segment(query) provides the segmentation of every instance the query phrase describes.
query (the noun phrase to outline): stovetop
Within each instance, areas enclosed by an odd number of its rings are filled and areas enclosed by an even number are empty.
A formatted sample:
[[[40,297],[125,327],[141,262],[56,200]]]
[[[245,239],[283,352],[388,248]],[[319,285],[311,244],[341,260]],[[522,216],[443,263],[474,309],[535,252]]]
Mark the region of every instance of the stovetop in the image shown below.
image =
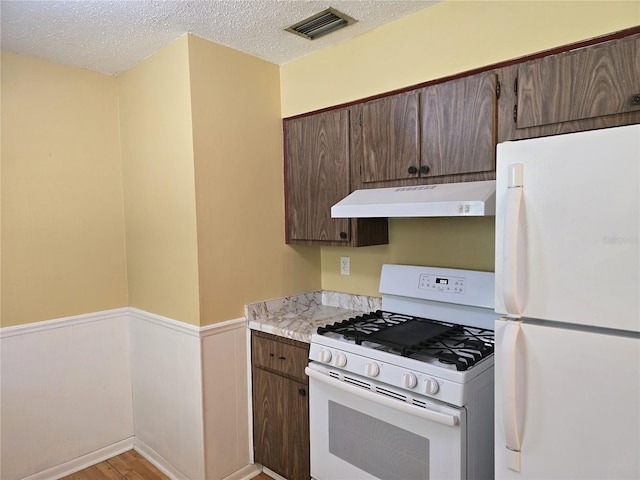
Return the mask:
[[[495,274],[489,272],[417,266],[384,264],[382,268],[379,291],[382,295],[381,309],[342,320],[318,329],[311,337],[308,367],[336,379],[368,389],[384,390],[387,386],[457,406],[467,405],[484,388],[491,388],[493,377],[494,324],[496,316],[493,309]]]
[[[451,323],[398,313],[378,310],[374,312],[351,318],[318,329],[318,335],[325,335],[368,348],[422,361],[437,361],[445,365],[454,366],[457,371],[466,371],[484,359],[492,355],[494,348],[494,331],[488,329]]]

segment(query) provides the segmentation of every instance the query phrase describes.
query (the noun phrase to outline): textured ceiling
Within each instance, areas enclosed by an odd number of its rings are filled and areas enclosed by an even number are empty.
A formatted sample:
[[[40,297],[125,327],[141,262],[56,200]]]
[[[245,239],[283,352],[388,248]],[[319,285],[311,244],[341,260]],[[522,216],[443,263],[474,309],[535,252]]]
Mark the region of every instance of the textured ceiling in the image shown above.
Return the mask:
[[[244,52],[277,64],[282,64],[335,44],[438,3],[438,1],[352,0],[323,1],[309,0],[47,0],[1,0],[0,5],[1,33],[1,50],[113,75],[125,71],[183,34],[188,33]],[[356,19],[357,23],[312,41],[287,33],[283,29],[331,6]]]

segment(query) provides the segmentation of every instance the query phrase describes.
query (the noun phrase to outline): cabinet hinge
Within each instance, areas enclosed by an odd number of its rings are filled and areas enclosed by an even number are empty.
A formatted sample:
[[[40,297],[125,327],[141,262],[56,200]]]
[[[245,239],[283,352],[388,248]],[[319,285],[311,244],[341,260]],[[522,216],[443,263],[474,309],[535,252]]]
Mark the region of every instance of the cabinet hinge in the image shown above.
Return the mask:
[[[362,127],[362,113],[360,113],[359,116],[359,126]]]
[[[518,92],[518,77],[516,77],[514,81],[514,95],[517,96]]]
[[[513,120],[516,124],[517,122],[517,104],[515,104],[513,108]]]
[[[501,84],[499,80],[498,80],[496,84],[496,98],[498,99],[500,98],[501,88]]]

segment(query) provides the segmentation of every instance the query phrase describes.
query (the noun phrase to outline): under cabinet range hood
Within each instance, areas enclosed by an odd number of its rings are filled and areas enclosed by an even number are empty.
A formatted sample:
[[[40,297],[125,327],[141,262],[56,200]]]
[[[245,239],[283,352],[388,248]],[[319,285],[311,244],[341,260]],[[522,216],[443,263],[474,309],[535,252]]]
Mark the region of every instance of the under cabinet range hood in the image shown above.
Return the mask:
[[[426,185],[356,190],[331,208],[331,218],[423,217],[491,216],[495,215],[496,181],[484,181]]]

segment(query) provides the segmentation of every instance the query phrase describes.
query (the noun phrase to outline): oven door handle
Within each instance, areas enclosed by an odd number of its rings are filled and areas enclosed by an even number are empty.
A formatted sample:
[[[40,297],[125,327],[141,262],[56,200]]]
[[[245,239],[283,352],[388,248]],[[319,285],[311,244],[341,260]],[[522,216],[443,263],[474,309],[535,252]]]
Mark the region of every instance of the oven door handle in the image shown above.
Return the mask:
[[[385,406],[416,416],[445,425],[454,427],[460,425],[460,420],[459,416],[451,415],[420,407],[408,404],[401,401],[392,399],[376,393],[370,390],[366,390],[332,378],[322,373],[316,371],[306,366],[305,372],[309,377],[338,389],[376,403]]]

